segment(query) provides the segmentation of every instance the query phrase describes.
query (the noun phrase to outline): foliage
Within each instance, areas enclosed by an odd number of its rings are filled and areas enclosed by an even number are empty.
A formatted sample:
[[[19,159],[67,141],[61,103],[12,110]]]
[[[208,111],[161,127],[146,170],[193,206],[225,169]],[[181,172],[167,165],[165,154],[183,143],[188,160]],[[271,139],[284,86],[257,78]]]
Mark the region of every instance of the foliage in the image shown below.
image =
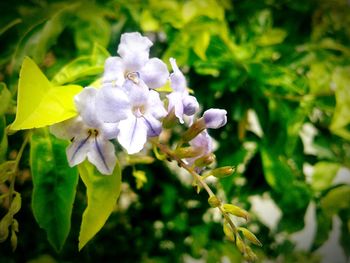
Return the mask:
[[[1,3],[0,36],[2,43],[0,65],[0,199],[1,211],[0,232],[0,261],[12,262],[33,260],[80,261],[123,258],[124,262],[169,262],[201,258],[209,262],[217,262],[227,257],[232,263],[242,260],[239,252],[224,239],[217,217],[207,203],[207,198],[202,192],[197,196],[188,182],[189,175],[183,176],[179,169],[171,164],[165,165],[135,156],[118,155],[123,179],[121,184],[119,167],[105,182],[86,162],[78,168],[82,181],[78,181],[77,169],[68,168],[63,155],[65,144],[49,135],[45,126],[74,116],[71,98],[85,85],[98,86],[105,59],[116,52],[116,44],[123,32],[141,31],[152,39],[155,46],[152,52],[166,61],[174,56],[179,66],[188,72],[188,83],[205,109],[217,105],[228,110],[228,125],[212,133],[220,145],[215,153],[218,166],[235,165],[237,173],[217,180],[216,191],[221,198],[240,205],[251,214],[248,225],[264,245],[255,251],[260,259],[283,260],[287,262],[322,261],[321,248],[328,240],[336,218],[341,222],[339,242],[345,255],[350,256],[350,235],[349,178],[341,179],[338,171],[350,168],[350,41],[350,6],[346,0],[280,1],[228,1],[224,0],[156,1],[62,1],[21,1]],[[258,211],[255,200],[275,203],[281,216],[273,228],[265,219],[270,210]],[[292,237],[309,227],[315,229],[314,238],[301,250]],[[304,218],[310,209],[315,213],[314,223],[308,224]],[[80,248],[100,230],[79,254],[76,243],[80,236]],[[57,112],[56,104],[65,105],[66,112]],[[44,119],[41,113],[50,111],[50,121]],[[66,94],[63,101],[57,101],[57,93]],[[91,220],[90,215],[99,214],[98,223]],[[60,254],[51,249],[47,238],[56,250],[62,249]],[[10,127],[20,130],[29,128],[33,130],[14,132]],[[117,207],[113,206],[121,191]],[[26,105],[16,103],[17,98]],[[10,246],[18,249],[12,253]]]

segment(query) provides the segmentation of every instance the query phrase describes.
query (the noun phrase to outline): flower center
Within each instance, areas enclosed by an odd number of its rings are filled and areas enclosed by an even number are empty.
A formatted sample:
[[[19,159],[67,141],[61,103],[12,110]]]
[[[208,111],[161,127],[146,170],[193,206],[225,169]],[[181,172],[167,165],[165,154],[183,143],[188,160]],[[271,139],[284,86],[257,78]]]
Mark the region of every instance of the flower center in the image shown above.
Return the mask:
[[[127,72],[126,74],[126,78],[132,81],[136,84],[140,83],[139,82],[139,77],[140,77],[138,72]]]
[[[143,105],[139,106],[134,106],[132,110],[133,114],[137,117],[139,117],[143,116],[143,115],[145,112],[145,106]]]
[[[99,133],[97,129],[89,129],[88,132],[89,136],[97,137]]]

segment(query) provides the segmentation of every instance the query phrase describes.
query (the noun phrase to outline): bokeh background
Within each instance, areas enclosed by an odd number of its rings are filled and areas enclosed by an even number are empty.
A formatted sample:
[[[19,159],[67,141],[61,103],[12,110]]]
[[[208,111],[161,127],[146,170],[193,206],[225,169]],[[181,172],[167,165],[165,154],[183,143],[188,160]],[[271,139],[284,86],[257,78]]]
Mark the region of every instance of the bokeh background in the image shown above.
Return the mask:
[[[204,109],[218,107],[228,110],[228,124],[223,128],[211,132],[217,143],[217,165],[235,165],[236,171],[231,177],[209,182],[223,200],[240,205],[252,214],[247,227],[256,234],[263,244],[263,248],[253,247],[261,262],[349,262],[350,248],[350,2],[345,0],[190,0],[186,1],[164,0],[77,1],[15,0],[0,2],[0,139],[1,143],[0,162],[14,159],[23,140],[22,131],[12,135],[5,134],[5,127],[13,121],[16,110],[16,94],[20,67],[25,56],[29,56],[39,65],[49,79],[60,84],[75,83],[86,86],[101,77],[106,51],[115,56],[121,33],[138,31],[147,36],[155,43],[150,53],[167,61],[173,56],[186,75],[188,83]],[[238,250],[224,238],[220,215],[208,206],[206,193],[197,194],[191,185],[191,178],[174,164],[156,162],[147,165],[137,164],[138,177],[130,166],[124,165],[122,191],[118,205],[104,227],[80,253],[77,246],[81,216],[86,206],[85,187],[79,182],[72,218],[71,232],[61,253],[55,252],[46,239],[46,234],[36,223],[31,210],[32,184],[29,167],[29,152],[26,147],[15,186],[22,196],[22,208],[15,218],[19,221],[18,246],[13,253],[9,239],[0,244],[0,262],[243,262]],[[6,202],[0,201],[1,218],[6,211]],[[5,181],[0,187],[1,194],[5,193],[8,186]]]

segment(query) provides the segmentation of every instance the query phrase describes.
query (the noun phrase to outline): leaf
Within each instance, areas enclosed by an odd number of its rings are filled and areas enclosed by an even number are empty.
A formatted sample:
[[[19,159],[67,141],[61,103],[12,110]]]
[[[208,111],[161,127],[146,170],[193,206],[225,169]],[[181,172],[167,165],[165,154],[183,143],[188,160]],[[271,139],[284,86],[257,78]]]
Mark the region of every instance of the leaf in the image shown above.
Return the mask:
[[[81,56],[62,67],[60,71],[53,77],[52,82],[57,85],[61,85],[67,83],[72,82],[84,77],[96,75],[103,73],[104,67],[104,62],[110,55],[106,49],[99,45],[95,43],[95,45],[92,54],[89,56]]]
[[[336,175],[340,167],[340,163],[334,163],[321,161],[315,164],[312,179],[312,188],[317,191],[321,191],[331,186],[332,182]]]
[[[327,195],[321,199],[321,206],[327,215],[331,216],[338,213],[340,211],[338,210],[346,209],[350,208],[350,186],[346,185],[344,185],[333,189],[327,193]]]
[[[68,235],[70,230],[72,209],[76,191],[76,187],[78,182],[78,175],[77,170],[68,166],[65,149],[68,144],[66,141],[60,140],[49,134],[48,129],[44,129],[34,130],[31,138],[30,161],[34,187],[33,188],[32,202],[33,214],[40,227],[46,231],[48,239],[51,244],[57,251],[61,250]]]
[[[103,226],[112,212],[115,206],[120,193],[121,181],[121,171],[119,165],[117,164],[112,175],[106,176],[99,173],[93,165],[86,161],[78,166],[80,175],[87,189],[87,207],[83,214],[83,215],[79,238],[79,251],[83,248],[89,240],[91,240]]]
[[[333,80],[336,85],[336,89],[335,93],[336,97],[336,105],[330,128],[332,132],[350,141],[350,131],[349,127],[350,121],[350,67],[343,68],[337,67],[333,74]]]
[[[1,82],[0,83],[0,102],[1,100],[0,109],[0,116],[4,114],[6,111],[11,101],[11,94],[9,90],[7,88],[5,83]]]
[[[82,87],[75,85],[59,86],[61,87],[54,86],[50,83],[35,63],[28,57],[26,57],[23,63],[20,74],[19,83],[17,103],[17,112],[15,121],[11,126],[11,130],[16,130],[38,128],[60,122],[73,117],[77,114],[73,100],[74,96],[82,90]]]

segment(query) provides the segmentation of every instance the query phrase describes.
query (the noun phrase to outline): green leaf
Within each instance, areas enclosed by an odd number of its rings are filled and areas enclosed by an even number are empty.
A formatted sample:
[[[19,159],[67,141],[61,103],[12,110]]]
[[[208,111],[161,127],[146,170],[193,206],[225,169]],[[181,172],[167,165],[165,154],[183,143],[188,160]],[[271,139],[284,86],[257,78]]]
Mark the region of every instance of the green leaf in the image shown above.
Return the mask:
[[[66,141],[60,140],[49,134],[48,129],[42,129],[34,130],[31,139],[30,161],[34,187],[33,188],[32,202],[33,214],[40,227],[46,231],[48,239],[51,244],[57,251],[61,250],[68,235],[70,230],[71,223],[70,223],[73,204],[75,196],[78,179],[77,169],[71,168],[68,166],[65,149],[68,144]]]
[[[74,96],[82,90],[82,87],[75,85],[59,86],[61,87],[54,86],[50,83],[35,63],[28,57],[26,57],[23,63],[20,74],[19,83],[17,103],[17,112],[15,121],[11,126],[11,130],[16,130],[38,128],[60,122],[73,117],[77,114],[73,100]]]
[[[322,161],[317,163],[314,167],[314,170],[312,178],[312,188],[317,191],[321,191],[331,186],[331,184],[337,173],[340,167],[340,164],[338,163],[324,162]]]
[[[62,67],[60,71],[53,77],[52,82],[57,85],[61,85],[63,84],[72,82],[84,77],[97,75],[102,73],[104,69],[104,62],[110,55],[107,50],[103,47],[95,43],[95,45],[92,54],[88,56],[82,56],[70,62],[66,65]]]
[[[332,190],[328,192],[326,196],[322,198],[321,202],[321,206],[327,215],[331,216],[338,213],[340,211],[338,210],[346,209],[350,208],[350,186],[346,185],[345,185],[332,189]]]
[[[332,132],[350,141],[350,131],[349,127],[350,121],[350,67],[342,68],[338,67],[333,74],[333,80],[336,85],[336,105],[330,128]]]
[[[83,215],[79,238],[79,251],[83,248],[89,240],[91,240],[104,225],[116,205],[117,200],[120,194],[121,180],[121,171],[119,165],[117,164],[112,175],[106,176],[99,173],[93,165],[86,161],[78,166],[78,167],[81,178],[87,189],[87,207]]]
[[[11,94],[9,90],[7,88],[6,84],[2,82],[0,82],[0,102],[1,100],[0,107],[0,116],[4,114],[6,111],[11,101]]]

